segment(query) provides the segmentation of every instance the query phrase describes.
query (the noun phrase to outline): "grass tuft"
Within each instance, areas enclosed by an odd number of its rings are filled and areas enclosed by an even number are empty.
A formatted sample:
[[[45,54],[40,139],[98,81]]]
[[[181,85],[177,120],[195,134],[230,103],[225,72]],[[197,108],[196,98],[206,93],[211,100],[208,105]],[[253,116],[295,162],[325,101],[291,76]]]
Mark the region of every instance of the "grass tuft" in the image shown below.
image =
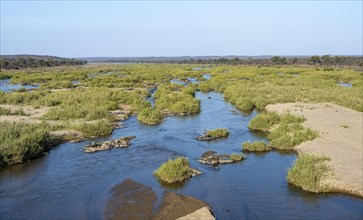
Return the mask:
[[[332,168],[324,162],[331,160],[326,157],[318,157],[313,155],[307,154],[301,154],[297,159],[292,167],[288,170],[287,181],[292,184],[302,188],[307,191],[314,192],[325,192],[329,191],[328,185],[324,184],[323,180],[331,174]]]
[[[50,136],[48,131],[52,129],[49,126],[44,124],[38,125],[19,123],[0,122],[0,167],[2,167],[27,161],[38,157],[49,150],[52,147],[60,143],[62,141],[57,137]]]
[[[227,129],[223,128],[219,128],[219,129],[212,130],[208,130],[207,133],[208,136],[209,134],[212,138],[216,138],[225,137],[229,135],[229,131]]]
[[[191,176],[191,169],[189,163],[188,158],[184,157],[178,157],[174,159],[170,159],[166,162],[161,165],[154,173],[155,177],[156,176],[163,181],[168,183],[172,183],[181,182],[187,179]]]
[[[259,152],[268,151],[272,150],[272,147],[267,144],[266,143],[262,141],[257,141],[259,142],[252,142],[254,143],[248,142],[244,142],[242,147],[244,151],[257,152],[255,151]]]
[[[138,114],[137,119],[141,122],[145,124],[151,124],[149,125],[159,124],[161,123],[164,117],[162,113],[159,111],[153,108],[149,107],[144,109]]]

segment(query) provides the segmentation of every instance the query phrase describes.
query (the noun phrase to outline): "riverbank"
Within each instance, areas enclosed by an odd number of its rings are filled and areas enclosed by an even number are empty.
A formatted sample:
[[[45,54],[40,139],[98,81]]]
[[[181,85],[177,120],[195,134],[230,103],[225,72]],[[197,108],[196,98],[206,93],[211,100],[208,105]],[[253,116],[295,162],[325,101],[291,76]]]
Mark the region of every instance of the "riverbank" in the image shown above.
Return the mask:
[[[289,111],[293,114],[302,116],[306,118],[304,126],[320,132],[320,136],[312,141],[305,142],[295,147],[298,153],[304,153],[313,154],[319,156],[326,156],[331,159],[328,163],[333,169],[333,175],[326,179],[324,183],[329,185],[331,192],[340,192],[363,197],[363,162],[362,158],[363,146],[362,147],[363,140],[362,136],[363,132],[363,121],[362,119],[363,113],[350,109],[331,104],[317,104],[294,103],[279,104],[269,105],[265,108],[270,111],[274,111],[281,113]]]

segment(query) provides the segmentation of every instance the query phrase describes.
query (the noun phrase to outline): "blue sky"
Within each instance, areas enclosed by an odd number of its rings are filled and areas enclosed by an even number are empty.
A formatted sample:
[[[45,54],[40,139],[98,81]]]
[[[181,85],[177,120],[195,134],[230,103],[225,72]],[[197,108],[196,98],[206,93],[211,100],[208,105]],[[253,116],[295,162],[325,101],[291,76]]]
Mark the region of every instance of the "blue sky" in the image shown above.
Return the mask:
[[[226,55],[319,55],[327,54],[340,55],[362,55],[362,1],[256,1],[200,1],[196,2],[188,1],[138,1],[134,2],[122,1],[7,1],[1,0],[1,54],[34,54],[53,55],[66,57],[105,56],[141,56]]]

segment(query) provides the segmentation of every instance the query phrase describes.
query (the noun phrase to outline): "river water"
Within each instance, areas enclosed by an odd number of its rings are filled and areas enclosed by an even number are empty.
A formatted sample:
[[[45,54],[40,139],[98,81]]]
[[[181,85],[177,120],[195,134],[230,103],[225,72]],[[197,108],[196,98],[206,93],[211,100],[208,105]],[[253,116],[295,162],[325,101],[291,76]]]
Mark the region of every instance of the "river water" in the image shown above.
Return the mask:
[[[109,136],[77,143],[65,143],[51,150],[48,155],[30,162],[6,168],[0,171],[1,219],[101,219],[107,202],[111,195],[111,188],[127,179],[132,179],[147,186],[151,186],[160,199],[166,190],[195,197],[209,203],[218,219],[362,219],[363,199],[341,194],[318,194],[308,193],[288,184],[285,179],[287,170],[297,157],[292,153],[280,153],[275,151],[262,154],[247,154],[247,159],[238,163],[221,165],[218,169],[201,164],[197,160],[202,153],[208,150],[213,150],[219,153],[241,152],[241,143],[245,141],[266,140],[265,135],[260,133],[253,133],[247,129],[248,121],[258,113],[246,116],[233,114],[229,111],[236,109],[224,100],[222,95],[214,92],[206,94],[197,92],[196,97],[201,100],[201,113],[197,115],[178,117],[168,117],[161,125],[149,126],[139,123],[134,116],[125,121],[122,128],[117,129]],[[200,176],[194,177],[185,183],[171,186],[162,184],[153,176],[153,171],[168,159],[180,155],[188,157],[192,167],[196,168],[204,173]],[[102,141],[131,135],[138,136],[127,149],[117,149],[89,154],[83,152],[83,146],[91,141]],[[230,137],[210,142],[201,142],[194,139],[207,129],[228,128],[230,132]]]

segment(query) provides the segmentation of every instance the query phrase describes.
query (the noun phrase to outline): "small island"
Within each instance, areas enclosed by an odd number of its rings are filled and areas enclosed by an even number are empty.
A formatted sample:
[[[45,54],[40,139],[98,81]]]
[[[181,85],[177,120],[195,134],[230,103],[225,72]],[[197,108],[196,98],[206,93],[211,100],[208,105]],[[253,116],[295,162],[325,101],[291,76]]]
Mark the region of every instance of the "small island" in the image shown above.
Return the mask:
[[[211,140],[219,138],[226,137],[229,135],[229,131],[227,129],[223,128],[218,128],[220,129],[211,130],[207,130],[207,132],[206,133],[202,135],[197,137],[197,140],[203,141],[207,140]]]
[[[154,173],[154,175],[158,177],[161,181],[168,183],[174,183],[181,182],[194,176],[202,174],[201,173],[201,172],[195,169],[191,168],[187,157],[178,157],[174,159],[170,159],[166,162],[161,165]]]

